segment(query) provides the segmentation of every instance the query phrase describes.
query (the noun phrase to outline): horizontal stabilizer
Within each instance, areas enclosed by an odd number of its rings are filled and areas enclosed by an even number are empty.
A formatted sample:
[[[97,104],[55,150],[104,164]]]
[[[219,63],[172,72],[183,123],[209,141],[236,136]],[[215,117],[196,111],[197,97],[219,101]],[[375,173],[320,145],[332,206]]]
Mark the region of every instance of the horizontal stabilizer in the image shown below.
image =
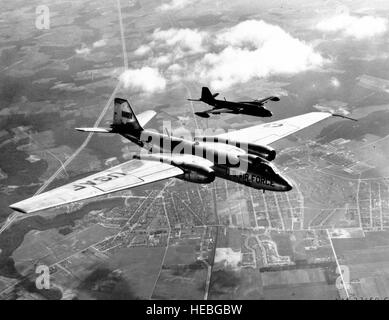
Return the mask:
[[[151,110],[148,110],[138,115],[137,117],[140,125],[143,127],[156,115],[156,112]]]
[[[101,133],[112,133],[110,128],[101,128],[95,127],[92,127],[88,128],[75,128],[76,130],[84,132],[88,132]]]

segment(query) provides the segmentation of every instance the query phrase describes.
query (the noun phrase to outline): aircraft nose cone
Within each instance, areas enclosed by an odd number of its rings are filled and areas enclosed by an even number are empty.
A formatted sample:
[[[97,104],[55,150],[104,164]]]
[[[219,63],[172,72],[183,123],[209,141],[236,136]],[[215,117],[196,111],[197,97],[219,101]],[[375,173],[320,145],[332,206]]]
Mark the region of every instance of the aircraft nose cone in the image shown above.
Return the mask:
[[[283,186],[285,191],[289,191],[293,189],[292,184],[284,178],[282,178],[283,182]]]
[[[293,189],[292,185],[288,183],[285,185],[285,191],[289,191]]]
[[[271,117],[272,116],[272,112],[266,109],[265,108],[266,112],[265,110],[265,116],[267,117]]]
[[[281,190],[284,191],[289,191],[293,189],[292,185],[286,178],[279,176],[279,183],[281,187]]]

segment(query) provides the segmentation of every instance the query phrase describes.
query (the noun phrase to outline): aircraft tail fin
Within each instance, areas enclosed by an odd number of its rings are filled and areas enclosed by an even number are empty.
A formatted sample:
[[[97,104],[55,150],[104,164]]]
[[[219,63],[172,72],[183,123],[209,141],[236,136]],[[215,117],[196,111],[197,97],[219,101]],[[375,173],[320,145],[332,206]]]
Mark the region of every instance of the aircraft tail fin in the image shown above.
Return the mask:
[[[127,132],[136,132],[143,131],[143,128],[139,122],[128,101],[124,99],[119,98],[115,98],[114,103],[114,112],[112,128],[117,129],[121,131],[125,130]]]
[[[200,100],[205,102],[214,100],[214,97],[208,87],[202,87],[201,99]]]
[[[84,132],[101,133],[134,133],[138,133],[143,131],[143,126],[147,124],[156,114],[156,112],[151,110],[146,111],[136,116],[127,100],[119,98],[115,98],[114,103],[114,111],[113,122],[110,128],[88,127],[76,128],[76,130]]]
[[[83,132],[103,133],[112,133],[112,132],[111,128],[107,128],[91,127],[83,127],[81,128],[74,128],[77,130]]]

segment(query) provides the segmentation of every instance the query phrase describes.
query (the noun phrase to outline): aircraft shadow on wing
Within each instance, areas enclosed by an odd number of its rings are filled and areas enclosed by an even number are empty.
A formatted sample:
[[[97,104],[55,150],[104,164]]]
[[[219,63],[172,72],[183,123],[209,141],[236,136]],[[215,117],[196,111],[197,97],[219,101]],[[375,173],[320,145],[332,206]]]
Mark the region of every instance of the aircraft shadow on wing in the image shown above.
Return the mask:
[[[211,114],[219,114],[224,113],[241,114],[250,115],[260,117],[271,117],[272,115],[270,110],[266,109],[264,105],[270,101],[279,101],[281,98],[274,96],[270,96],[262,99],[258,99],[249,101],[227,101],[224,97],[224,100],[219,100],[215,98],[220,94],[218,93],[212,94],[208,87],[202,87],[201,99],[186,99],[189,101],[200,101],[212,106],[214,107],[209,110],[194,113],[198,116],[205,118],[209,118]]]

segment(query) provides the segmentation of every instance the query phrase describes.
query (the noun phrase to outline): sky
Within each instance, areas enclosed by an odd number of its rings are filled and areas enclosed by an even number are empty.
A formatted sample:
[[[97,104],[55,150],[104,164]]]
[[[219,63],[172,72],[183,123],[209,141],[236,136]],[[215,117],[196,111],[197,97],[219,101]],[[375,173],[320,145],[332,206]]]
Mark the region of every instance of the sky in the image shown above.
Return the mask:
[[[132,53],[142,61],[140,65],[124,71],[120,77],[125,87],[149,94],[164,91],[167,86],[186,81],[196,81],[207,85],[214,90],[224,90],[247,82],[254,79],[267,78],[273,76],[288,76],[311,70],[324,70],[331,67],[333,58],[320,51],[315,40],[302,38],[301,33],[297,34],[281,25],[259,18],[251,18],[246,20],[220,27],[216,31],[205,28],[181,28],[177,27],[164,29],[157,28],[145,38],[143,43]],[[388,19],[363,6],[355,11],[342,4],[323,14],[318,14],[308,31],[317,35],[318,39],[324,38],[328,41],[342,39],[346,41],[358,41],[367,44],[377,38],[386,36],[388,32]],[[156,7],[156,13],[176,12],[198,5],[199,1],[187,0],[169,0]],[[339,86],[337,79],[333,79],[332,86]],[[82,48],[79,53],[86,53],[90,48]],[[328,4],[329,9],[334,5]]]

